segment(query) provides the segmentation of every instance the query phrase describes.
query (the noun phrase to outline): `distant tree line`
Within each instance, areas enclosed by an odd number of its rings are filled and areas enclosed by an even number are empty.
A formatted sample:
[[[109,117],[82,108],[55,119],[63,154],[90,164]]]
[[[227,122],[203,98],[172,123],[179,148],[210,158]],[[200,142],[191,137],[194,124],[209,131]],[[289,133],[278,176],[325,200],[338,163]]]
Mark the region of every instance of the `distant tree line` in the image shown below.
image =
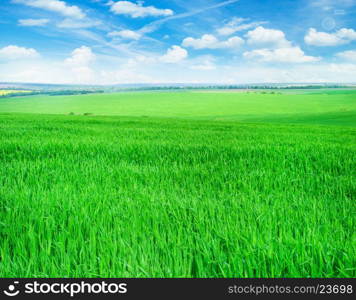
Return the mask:
[[[55,96],[64,95],[77,95],[95,93],[103,93],[106,91],[102,90],[58,90],[54,91],[36,91],[16,92],[10,93],[8,94],[0,95],[0,98],[4,98],[15,97],[24,96],[43,95]]]
[[[189,90],[231,90],[235,89],[246,90],[274,90],[297,89],[317,89],[340,88],[346,88],[349,86],[336,85],[289,85],[262,85],[217,85],[187,86],[183,85],[161,86],[154,86],[132,87],[120,88],[110,87],[102,89],[97,89],[93,88],[88,90],[83,89],[79,89],[47,90],[38,90],[22,92],[15,92],[7,94],[1,95],[0,94],[0,98],[4,98],[24,96],[43,95],[55,96],[66,95],[77,95],[97,93],[109,93],[127,91],[157,91],[182,90],[180,91]]]
[[[51,96],[66,95],[79,95],[84,94],[99,93],[103,93],[106,91],[102,90],[57,90],[59,91],[55,91],[45,92],[43,93]]]
[[[148,91],[153,90],[157,91],[162,90],[193,90],[197,89],[202,90],[216,89],[221,90],[242,89],[246,90],[249,89],[254,90],[269,89],[267,90],[274,89],[278,89],[276,90],[285,89],[314,89],[337,88],[347,88],[347,86],[333,85],[301,85],[297,86],[289,85],[284,86],[268,85],[207,85],[209,86],[203,85],[205,86],[156,86],[138,87],[119,89],[117,90],[134,91]]]

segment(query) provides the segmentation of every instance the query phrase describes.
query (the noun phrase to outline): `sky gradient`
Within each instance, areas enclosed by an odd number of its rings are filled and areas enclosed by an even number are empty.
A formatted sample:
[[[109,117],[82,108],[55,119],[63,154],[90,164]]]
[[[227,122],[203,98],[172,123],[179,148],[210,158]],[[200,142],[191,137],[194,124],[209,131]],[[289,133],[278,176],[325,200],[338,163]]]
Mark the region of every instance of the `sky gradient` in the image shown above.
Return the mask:
[[[228,84],[294,82],[328,82],[349,83],[356,82],[356,0],[230,0],[226,1],[208,0],[174,0],[120,1],[98,0],[2,0],[0,8],[0,81],[13,82],[78,84],[171,83],[207,83]]]

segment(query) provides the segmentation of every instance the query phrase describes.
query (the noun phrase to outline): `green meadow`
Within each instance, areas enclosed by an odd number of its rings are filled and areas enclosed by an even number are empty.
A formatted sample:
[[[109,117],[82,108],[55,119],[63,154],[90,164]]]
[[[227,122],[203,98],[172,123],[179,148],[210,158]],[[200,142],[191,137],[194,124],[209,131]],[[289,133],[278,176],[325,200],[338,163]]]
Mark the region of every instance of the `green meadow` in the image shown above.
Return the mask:
[[[29,96],[0,99],[0,112],[34,113],[49,114],[79,114],[108,115],[144,117],[179,118],[201,119],[223,121],[258,122],[282,122],[322,123],[354,125],[356,120],[355,114],[356,110],[356,91],[350,90],[331,91],[323,90],[315,92],[308,91],[296,94],[270,94],[270,92],[252,92],[248,93],[208,91],[188,92],[132,92],[63,96]]]
[[[32,96],[0,98],[0,277],[356,277],[356,209],[355,205],[356,185],[356,91],[333,91],[321,90],[317,92],[289,93],[235,92],[202,91],[198,92],[134,92],[64,96]]]

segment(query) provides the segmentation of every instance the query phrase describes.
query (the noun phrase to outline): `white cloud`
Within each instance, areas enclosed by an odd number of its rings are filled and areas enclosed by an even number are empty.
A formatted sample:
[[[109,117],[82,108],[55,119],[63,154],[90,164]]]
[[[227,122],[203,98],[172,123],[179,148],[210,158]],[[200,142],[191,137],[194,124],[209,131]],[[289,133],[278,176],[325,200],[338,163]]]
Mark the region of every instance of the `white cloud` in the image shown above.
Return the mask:
[[[248,20],[247,19],[234,17],[233,19],[224,26],[220,28],[217,29],[218,34],[221,35],[225,35],[225,36],[234,34],[236,32],[245,30],[259,26],[259,25],[267,23],[268,22],[257,22],[243,23]]]
[[[282,48],[283,47],[291,47],[291,42],[287,40],[283,31],[272,29],[267,29],[262,26],[260,26],[255,29],[251,31],[250,31],[244,36],[247,38],[247,42],[248,44],[253,46],[270,47]]]
[[[305,43],[310,45],[321,46],[334,46],[342,44],[346,43],[345,42],[345,41],[341,39],[341,38],[334,34],[330,34],[325,32],[317,32],[317,30],[313,28],[310,28],[307,34],[304,38]]]
[[[119,37],[125,39],[138,40],[140,39],[142,35],[140,33],[130,30],[123,30],[119,31],[114,31],[109,33],[108,36],[113,37]]]
[[[65,60],[66,63],[70,65],[85,66],[94,61],[96,57],[94,53],[92,51],[90,47],[84,46],[79,47],[81,48],[76,48],[76,49],[72,51],[71,56]]]
[[[20,19],[19,21],[19,25],[22,26],[44,26],[49,23],[50,20],[48,19]]]
[[[336,56],[346,60],[352,61],[356,61],[356,50],[347,50],[349,51],[340,52],[336,54]]]
[[[248,32],[245,36],[249,45],[254,46],[258,48],[251,51],[246,51],[243,55],[245,58],[264,62],[297,63],[302,63],[315,62],[320,60],[320,57],[309,56],[305,55],[304,51],[298,46],[294,46],[291,41],[287,40],[284,32],[280,30],[272,29],[267,29],[261,26],[260,26],[255,29]]]
[[[110,10],[114,13],[117,14],[127,15],[132,17],[133,18],[145,17],[150,16],[169,16],[173,15],[173,11],[170,9],[160,9],[153,6],[144,6],[140,2],[136,3],[135,3],[128,1],[117,1],[119,2],[110,1],[109,3],[111,6]]]
[[[75,20],[67,18],[63,20],[55,25],[59,28],[72,29],[80,29],[93,27],[101,25],[102,23],[101,21],[93,20],[85,19],[87,20]]]
[[[242,55],[248,59],[256,59],[263,62],[272,62],[293,63],[300,63],[315,62],[320,60],[320,57],[306,56],[303,50],[298,47],[286,47],[288,48],[266,49],[258,49],[251,51],[246,52]]]
[[[22,59],[35,58],[39,56],[39,54],[35,49],[31,48],[20,47],[15,45],[10,45],[3,48],[0,48],[0,59],[7,60],[13,60]]]
[[[96,55],[92,51],[90,47],[84,46],[79,47],[72,51],[71,56],[65,60],[65,64],[70,68],[71,72],[74,77],[74,81],[80,83],[87,83],[94,82],[95,78],[95,73],[93,69],[91,69],[90,64],[96,59]]]
[[[12,0],[13,3],[17,3],[26,5],[32,7],[39,8],[50,11],[58,13],[64,16],[69,17],[80,19],[84,18],[85,17],[85,13],[77,6],[71,5],[73,6],[69,5],[64,1],[56,0]]]
[[[244,42],[241,38],[236,36],[232,37],[225,41],[220,41],[213,35],[209,34],[205,34],[200,38],[195,39],[191,37],[185,38],[182,43],[183,46],[187,47],[191,47],[195,49],[213,49],[232,48],[236,48],[241,46]]]
[[[188,56],[188,51],[183,48],[179,46],[175,45],[173,46],[167,50],[167,53],[160,58],[161,61],[165,63],[177,63],[187,58]]]
[[[336,46],[345,44],[349,43],[354,40],[356,40],[356,32],[352,29],[343,28],[339,30],[334,33],[319,32],[314,28],[310,28],[306,35],[304,39],[306,44],[317,46]]]

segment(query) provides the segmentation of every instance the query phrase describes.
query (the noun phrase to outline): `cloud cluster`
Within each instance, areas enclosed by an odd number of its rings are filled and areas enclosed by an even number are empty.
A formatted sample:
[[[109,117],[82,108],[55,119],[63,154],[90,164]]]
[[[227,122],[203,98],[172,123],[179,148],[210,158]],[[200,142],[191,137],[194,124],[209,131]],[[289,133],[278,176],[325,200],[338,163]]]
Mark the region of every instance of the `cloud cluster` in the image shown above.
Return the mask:
[[[294,45],[291,41],[287,40],[285,33],[283,31],[274,29],[269,29],[259,25],[258,27],[247,32],[244,36],[246,39],[246,44],[254,49],[244,52],[243,57],[249,60],[255,60],[268,63],[274,62],[285,63],[309,63],[319,61],[321,57],[307,56],[299,46]],[[239,48],[245,44],[245,40],[237,36],[234,36],[224,41],[219,40],[218,38],[211,34],[205,34],[200,38],[186,37],[181,44],[185,47],[191,47],[195,49],[235,49]],[[235,18],[219,31],[223,35],[228,35],[236,30],[242,29],[239,27],[246,19],[239,18]],[[212,64],[206,64],[204,65],[199,65],[203,68],[210,68]],[[249,26],[252,26],[250,22]]]
[[[115,14],[131,16],[133,18],[135,18],[151,16],[157,17],[158,16],[169,16],[173,15],[173,11],[170,9],[160,9],[153,6],[144,6],[140,3],[135,3],[128,1],[117,1],[119,2],[110,1],[109,3],[111,7],[110,10]]]
[[[329,82],[333,81],[350,82],[356,78],[356,71],[355,64],[349,63],[331,63],[288,65],[286,69],[279,65],[250,64],[242,65],[232,61],[225,65],[215,65],[213,56],[209,55],[193,58],[186,64],[182,62],[189,57],[187,51],[181,47],[176,45],[168,49],[164,55],[155,57],[142,55],[135,57],[132,61],[123,59],[119,64],[113,63],[109,68],[91,64],[100,57],[95,54],[90,47],[84,46],[74,49],[67,59],[63,61],[54,61],[36,60],[35,62],[14,60],[10,63],[1,65],[3,72],[0,73],[0,80],[7,81],[53,83],[103,84],[132,83],[142,82],[151,83],[193,82],[200,83],[206,82],[227,83],[248,83],[265,82],[267,77],[269,82]],[[355,57],[356,51],[347,51],[337,56]],[[290,56],[286,55],[285,61],[291,61]],[[297,56],[296,52],[288,54],[292,56]],[[269,51],[280,51],[280,49],[274,49]],[[200,72],[198,78],[196,72]],[[282,52],[277,55],[283,56]],[[0,49],[1,54],[4,49]]]
[[[244,42],[241,38],[236,36],[232,37],[227,40],[223,41],[218,40],[214,35],[210,34],[205,34],[200,38],[194,39],[196,38],[188,37],[183,40],[182,45],[186,47],[191,47],[195,49],[218,49],[237,48],[241,46]]]
[[[319,32],[314,28],[310,28],[306,35],[304,39],[306,44],[312,45],[315,46],[337,46],[350,43],[351,41],[356,40],[356,32],[352,29],[343,28],[333,33]]]
[[[261,26],[260,26],[255,29],[248,32],[245,36],[247,39],[247,43],[248,45],[257,47],[258,49],[253,50],[244,52],[243,56],[248,59],[255,59],[259,61],[266,62],[293,63],[302,63],[315,62],[320,60],[320,57],[307,56],[304,52],[299,46],[295,46],[288,40],[287,40],[284,32],[280,30],[272,29],[267,29]]]
[[[39,57],[39,54],[35,49],[31,48],[20,47],[15,45],[9,45],[0,49],[0,59],[5,60],[11,60],[28,59],[35,58]]]
[[[49,11],[55,12],[64,16],[78,19],[82,19],[86,16],[84,12],[77,6],[73,5],[68,5],[65,1],[55,0],[12,0],[13,3],[23,4],[32,7],[43,9]]]

